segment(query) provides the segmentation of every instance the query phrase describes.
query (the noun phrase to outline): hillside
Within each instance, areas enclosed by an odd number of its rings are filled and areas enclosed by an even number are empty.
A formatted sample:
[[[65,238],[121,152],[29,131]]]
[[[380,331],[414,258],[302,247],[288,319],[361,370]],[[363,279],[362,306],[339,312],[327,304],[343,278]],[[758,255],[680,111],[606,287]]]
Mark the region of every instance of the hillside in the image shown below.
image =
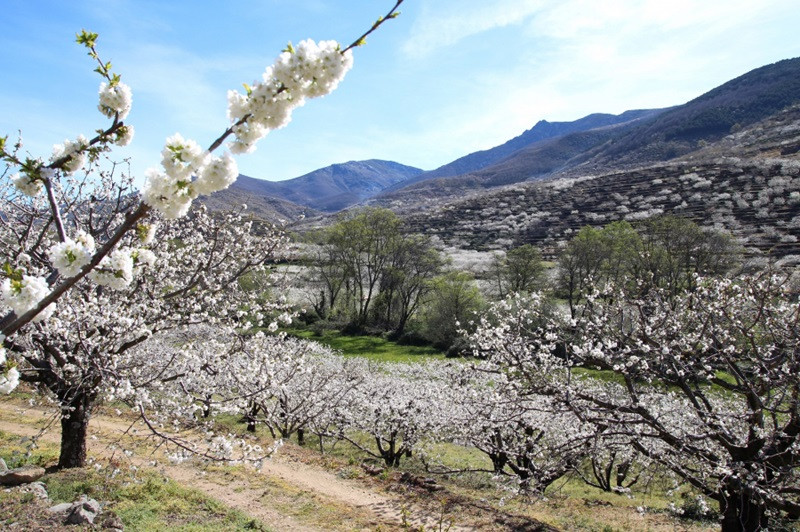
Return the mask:
[[[279,223],[295,221],[305,216],[314,216],[320,213],[311,208],[276,198],[243,190],[235,185],[212,195],[199,198],[201,202],[212,211],[235,209],[239,208],[243,205],[247,205],[248,212],[257,218],[273,223]],[[237,181],[255,180],[241,174]]]
[[[637,120],[656,115],[664,110],[634,110],[625,112],[619,115],[596,113],[571,122],[549,122],[545,120],[540,121],[530,129],[503,144],[490,149],[471,153],[434,170],[422,173],[405,181],[387,188],[383,194],[395,191],[421,181],[463,175],[478,171],[501,161],[517,151],[572,133],[582,132]]]
[[[785,60],[753,70],[718,87],[681,106],[669,110],[615,140],[592,157],[591,164],[598,166],[614,165],[618,167],[667,160],[687,154],[756,122],[764,119],[800,101],[800,58]]]
[[[407,222],[410,230],[438,236],[449,245],[473,249],[496,249],[528,243],[540,246],[546,255],[553,257],[561,245],[584,225],[600,226],[616,220],[634,221],[658,214],[669,213],[688,217],[705,226],[711,226],[731,231],[751,253],[770,253],[774,258],[800,255],[800,107],[795,106],[728,137],[715,145],[682,159],[635,169],[574,178],[555,179],[537,183],[521,183],[409,216]]]
[[[573,122],[540,122],[523,134],[491,150],[470,154],[429,173],[385,161],[362,161],[330,166],[291,181],[272,183],[245,178],[235,185],[241,193],[270,194],[324,211],[316,219],[312,210],[303,227],[323,226],[330,220],[325,214],[359,203],[385,206],[407,216],[410,229],[439,236],[453,246],[493,250],[529,242],[542,246],[550,256],[582,225],[601,225],[617,219],[637,220],[660,212],[687,216],[704,225],[732,230],[751,252],[769,252],[776,256],[800,255],[798,223],[793,220],[798,214],[797,160],[800,149],[800,112],[796,104],[800,104],[800,59],[790,59],[753,70],[685,104],[665,110],[631,111],[617,116],[594,114]],[[298,215],[302,208],[283,204],[271,208]]]
[[[470,194],[504,185],[545,178],[584,162],[588,157],[587,152],[593,148],[605,143],[636,126],[637,120],[556,137],[536,142],[515,152],[510,156],[488,167],[466,174],[453,177],[442,177],[418,182],[395,191],[387,191],[376,196],[372,203],[387,206],[411,208],[419,207],[428,203],[460,198]]]

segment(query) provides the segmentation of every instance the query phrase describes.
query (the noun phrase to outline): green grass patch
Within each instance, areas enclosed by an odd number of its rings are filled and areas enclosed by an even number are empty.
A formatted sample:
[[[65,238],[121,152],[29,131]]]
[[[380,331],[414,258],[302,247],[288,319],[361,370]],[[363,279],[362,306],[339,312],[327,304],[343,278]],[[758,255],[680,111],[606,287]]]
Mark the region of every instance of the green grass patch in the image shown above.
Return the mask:
[[[348,336],[335,331],[327,331],[319,335],[310,330],[298,329],[286,330],[289,335],[316,341],[339,351],[345,356],[356,356],[384,362],[419,362],[428,359],[445,359],[444,355],[440,350],[427,346],[420,346],[400,345],[394,342],[375,336]]]
[[[209,497],[197,490],[186,488],[152,471],[122,472],[97,471],[87,468],[66,470],[49,475],[44,478],[50,498],[57,502],[72,502],[84,494],[101,502],[105,510],[114,512],[124,523],[126,530],[166,530],[208,532],[222,530],[269,530],[264,524]]]
[[[55,444],[34,441],[31,438],[23,437],[0,430],[0,456],[6,463],[9,469],[29,465],[45,467],[52,465],[58,461],[59,453],[59,447]]]

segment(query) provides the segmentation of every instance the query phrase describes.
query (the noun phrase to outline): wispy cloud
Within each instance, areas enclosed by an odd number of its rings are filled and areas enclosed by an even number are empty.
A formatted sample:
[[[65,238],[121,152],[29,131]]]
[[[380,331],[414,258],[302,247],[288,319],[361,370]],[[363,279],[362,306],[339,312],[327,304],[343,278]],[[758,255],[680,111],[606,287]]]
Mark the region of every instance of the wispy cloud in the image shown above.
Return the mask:
[[[463,39],[493,29],[521,23],[540,9],[542,2],[538,0],[497,0],[493,2],[478,0],[436,0],[423,3],[421,15],[415,20],[408,39],[403,46],[403,51],[414,59],[424,56],[440,48],[456,44]]]
[[[435,108],[426,110],[427,121],[413,134],[382,132],[396,145],[413,145],[415,137],[423,140],[416,145],[436,146],[439,153],[460,154],[497,145],[531,127],[537,120],[573,120],[594,112],[618,113],[633,108],[660,107],[681,104],[728,80],[768,61],[777,52],[766,49],[767,34],[778,29],[781,15],[796,12],[791,0],[767,0],[757,3],[747,0],[678,0],[666,3],[660,0],[562,0],[558,2],[514,2],[506,1],[458,2],[440,0],[424,3],[410,30],[403,49],[410,63],[431,63],[455,76],[446,82],[450,97],[440,97]],[[429,150],[422,150],[417,161],[436,158]],[[440,156],[433,166],[449,161]],[[785,54],[800,52],[796,46]]]

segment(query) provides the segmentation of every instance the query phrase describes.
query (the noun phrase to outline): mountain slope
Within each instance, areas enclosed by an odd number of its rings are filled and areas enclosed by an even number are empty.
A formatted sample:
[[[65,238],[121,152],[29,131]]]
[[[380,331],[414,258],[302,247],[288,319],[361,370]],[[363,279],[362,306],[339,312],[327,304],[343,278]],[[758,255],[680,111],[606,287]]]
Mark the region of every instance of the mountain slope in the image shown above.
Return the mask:
[[[447,245],[469,249],[502,249],[527,243],[535,244],[549,257],[557,256],[560,246],[585,225],[600,226],[618,220],[636,221],[661,214],[673,214],[690,218],[699,224],[727,230],[735,235],[751,255],[766,254],[787,264],[800,264],[800,104],[788,108],[683,158],[636,168],[580,177],[521,183],[497,189],[407,216],[406,223],[410,231],[438,236]]]
[[[545,120],[541,120],[530,129],[503,144],[490,149],[471,153],[434,170],[422,173],[417,176],[388,188],[383,192],[386,194],[424,180],[463,175],[481,170],[501,161],[518,151],[567,134],[586,131],[641,119],[659,114],[664,110],[633,110],[617,115],[598,113],[592,114],[571,122],[549,122]]]
[[[265,181],[245,176],[241,176],[231,188],[239,191],[261,196],[276,198],[322,211],[333,212],[340,210],[371,197],[388,187],[422,173],[420,169],[389,161],[368,160],[335,164],[309,173],[301,177],[279,182]]]
[[[309,207],[239,188],[234,186],[207,196],[201,197],[200,201],[211,211],[220,211],[240,208],[246,204],[248,213],[257,218],[273,223],[281,224],[286,221],[292,222],[306,216],[314,216],[320,213]],[[247,176],[240,175],[237,182],[250,180],[257,181]]]
[[[647,123],[616,140],[594,156],[591,162],[599,167],[613,164],[618,167],[626,165],[668,160],[688,153],[720,139],[730,133],[766,118],[793,104],[800,102],[800,58],[794,58],[761,67],[736,78],[680,106],[670,109]]]
[[[666,161],[693,152],[721,139],[724,135],[763,119],[800,100],[800,57],[761,67],[736,78],[683,105],[663,111],[633,111],[619,115],[618,120],[627,116],[635,119],[608,126],[574,132],[534,142],[514,151],[501,160],[459,176],[422,180],[437,171],[421,174],[412,180],[388,189],[376,198],[377,203],[398,208],[414,210],[422,206],[472,194],[480,194],[482,189],[548,177],[572,177],[598,174]],[[483,160],[480,152],[460,159],[442,168],[466,168],[469,161]],[[599,115],[591,115],[582,120],[584,128],[593,125],[592,118]],[[497,148],[499,154],[506,145],[517,146],[519,137]],[[558,134],[559,128],[549,128],[551,133]]]
[[[565,169],[583,163],[593,148],[600,146],[638,125],[637,119],[631,121],[569,134],[536,142],[516,151],[511,155],[488,167],[463,175],[430,179],[414,183],[394,191],[390,188],[378,195],[373,202],[384,205],[398,205],[412,206],[421,203],[457,198],[472,193],[478,193],[482,190],[529,180],[542,179]]]

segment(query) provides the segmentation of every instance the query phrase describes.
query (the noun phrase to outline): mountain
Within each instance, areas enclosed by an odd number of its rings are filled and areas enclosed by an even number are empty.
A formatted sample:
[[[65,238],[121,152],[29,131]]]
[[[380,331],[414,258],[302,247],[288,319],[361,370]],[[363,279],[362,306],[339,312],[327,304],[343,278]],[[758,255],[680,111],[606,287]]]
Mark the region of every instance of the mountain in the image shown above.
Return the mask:
[[[422,174],[411,181],[389,188],[375,199],[375,203],[396,208],[415,208],[482,191],[488,188],[536,179],[589,175],[638,167],[670,160],[697,151],[729,134],[768,117],[800,100],[800,57],[782,61],[753,70],[728,82],[685,104],[665,110],[631,111],[609,120],[607,124],[596,127],[592,117],[609,115],[591,115],[571,124],[575,131],[558,135],[559,131],[568,131],[568,127],[549,129],[556,136],[546,137],[521,147],[521,138],[533,133],[536,127],[517,138],[495,149],[469,155],[441,168],[468,168],[471,161],[487,161],[493,158],[486,153],[508,153],[505,157],[457,176],[435,177],[437,171]],[[424,179],[433,174],[435,179]]]
[[[245,193],[257,196],[275,198],[324,212],[335,212],[370,198],[390,186],[422,173],[421,169],[403,165],[395,162],[378,160],[367,160],[335,164],[309,173],[297,178],[277,182],[261,180],[241,175],[230,189],[235,192]]]
[[[320,215],[318,211],[303,205],[299,205],[288,201],[248,191],[234,185],[226,189],[207,196],[201,197],[200,201],[211,211],[229,210],[239,208],[246,204],[248,213],[257,218],[272,223],[281,224],[298,220],[302,217]],[[244,175],[240,175],[236,182],[259,181]]]
[[[365,161],[334,165],[287,182],[271,183],[244,178],[233,189],[243,194],[270,194],[329,213],[360,201],[389,207],[403,215],[410,231],[436,236],[447,246],[490,250],[528,243],[538,245],[546,256],[555,257],[560,246],[585,225],[601,226],[616,220],[636,221],[667,212],[688,217],[702,225],[732,231],[752,256],[762,252],[800,266],[800,59],[791,59],[756,69],[682,105],[664,110],[633,111],[617,115],[591,115],[570,123],[539,122],[532,129],[496,148],[468,155],[429,173],[385,161]],[[298,231],[330,222],[330,216],[308,217]],[[284,202],[272,208],[308,210]]]
[[[475,172],[499,162],[521,149],[572,133],[581,132],[632,121],[656,115],[663,111],[661,108],[654,110],[631,110],[618,115],[599,113],[592,114],[571,122],[549,122],[545,120],[541,120],[530,129],[499,146],[486,150],[471,153],[434,170],[422,173],[407,180],[387,188],[382,194],[388,194],[394,191],[424,180],[463,175]]]
[[[423,205],[461,197],[496,187],[525,181],[545,178],[585,162],[592,149],[604,144],[637,126],[638,119],[541,140],[517,150],[507,157],[494,164],[463,175],[422,180],[412,184],[401,183],[402,189],[397,186],[388,189],[375,197],[371,203],[418,208]]]
[[[670,109],[637,128],[616,139],[593,156],[592,163],[598,166],[614,165],[619,166],[667,160],[684,155],[778,112],[791,105],[800,102],[800,58],[794,58],[757,68],[714,89],[683,105]]]

